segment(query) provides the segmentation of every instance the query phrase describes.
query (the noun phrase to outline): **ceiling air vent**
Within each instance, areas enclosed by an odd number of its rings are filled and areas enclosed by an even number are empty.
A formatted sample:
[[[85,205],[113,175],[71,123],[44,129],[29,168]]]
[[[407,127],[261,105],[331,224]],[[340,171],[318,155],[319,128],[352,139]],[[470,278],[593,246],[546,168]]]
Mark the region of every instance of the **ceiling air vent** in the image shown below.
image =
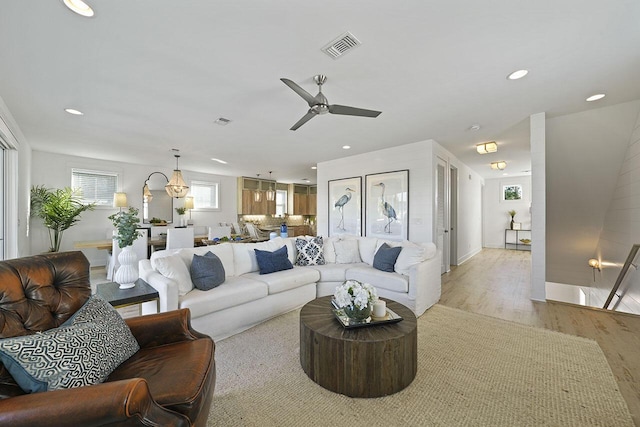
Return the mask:
[[[327,45],[322,49],[325,53],[334,59],[338,58],[347,52],[362,44],[351,32],[347,32],[342,35]]]

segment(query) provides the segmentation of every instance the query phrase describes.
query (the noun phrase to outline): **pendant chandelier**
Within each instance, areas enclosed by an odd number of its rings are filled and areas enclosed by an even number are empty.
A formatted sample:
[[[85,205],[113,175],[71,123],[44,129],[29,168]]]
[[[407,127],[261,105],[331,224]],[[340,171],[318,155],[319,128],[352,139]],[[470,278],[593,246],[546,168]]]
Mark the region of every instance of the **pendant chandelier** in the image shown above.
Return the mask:
[[[178,164],[179,159],[180,155],[177,154],[173,156],[176,157],[176,167],[171,178],[165,187],[166,190],[169,196],[176,198],[182,198],[186,196],[189,190],[189,188],[186,184],[179,169]]]
[[[266,192],[266,199],[269,201],[274,201],[275,199],[275,191],[274,191],[272,183],[270,182],[269,184],[269,188]],[[272,171],[269,171],[270,176],[270,180],[271,180],[271,177]]]
[[[153,197],[148,185],[148,179],[143,188],[143,200],[145,203],[149,203],[152,201]]]

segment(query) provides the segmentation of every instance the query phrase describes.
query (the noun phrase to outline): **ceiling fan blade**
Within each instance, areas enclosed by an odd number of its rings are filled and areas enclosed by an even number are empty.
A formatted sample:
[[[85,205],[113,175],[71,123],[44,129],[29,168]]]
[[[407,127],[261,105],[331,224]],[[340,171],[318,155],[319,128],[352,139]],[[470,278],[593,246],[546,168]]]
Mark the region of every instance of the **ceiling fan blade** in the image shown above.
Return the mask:
[[[344,115],[358,116],[367,117],[371,117],[375,118],[381,113],[380,111],[370,110],[352,107],[334,104],[329,106],[329,113],[333,114]]]
[[[294,131],[317,115],[317,113],[311,110],[308,110],[310,111],[289,129],[293,131]]]
[[[294,82],[290,80],[285,78],[279,79],[293,90],[307,102],[310,107],[311,107],[317,103],[316,98],[309,93]]]

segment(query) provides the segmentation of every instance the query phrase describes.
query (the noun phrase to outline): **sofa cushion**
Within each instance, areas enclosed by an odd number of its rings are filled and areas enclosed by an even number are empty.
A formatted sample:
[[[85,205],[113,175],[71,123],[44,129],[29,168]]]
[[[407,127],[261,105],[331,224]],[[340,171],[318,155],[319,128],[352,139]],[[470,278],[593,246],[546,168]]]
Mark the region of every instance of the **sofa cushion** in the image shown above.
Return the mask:
[[[99,296],[93,296],[68,320],[61,327],[51,329],[35,334],[4,339],[0,340],[0,359],[16,381],[25,392],[36,392],[79,387],[103,382],[112,371],[138,351],[140,347],[125,322],[113,307]]]
[[[367,263],[369,265],[373,265],[374,259],[375,254],[378,247],[378,239],[373,237],[357,237],[360,256],[363,262]]]
[[[323,253],[323,240],[322,236],[315,236],[317,237],[303,238],[300,237],[296,238],[295,244],[297,251],[296,265],[302,266],[317,265],[324,265],[325,261]]]
[[[225,270],[225,276],[227,277],[235,275],[234,259],[234,255],[231,243],[223,243],[215,245],[197,247],[191,248],[183,248],[176,251],[180,256],[189,270],[193,259],[193,255],[204,256],[207,252],[211,252],[219,258]]]
[[[260,274],[263,275],[285,270],[293,269],[293,266],[288,257],[287,247],[284,246],[272,252],[254,249],[259,267]]]
[[[387,272],[394,272],[394,268],[398,257],[403,247],[391,247],[385,243],[378,248],[374,257],[373,263],[373,267],[376,269]]]
[[[346,264],[353,263],[357,263],[362,262],[359,252],[358,240],[352,239],[342,240],[334,241],[334,246],[336,254],[336,263]]]
[[[334,242],[339,239],[335,237],[328,237],[323,239],[323,256],[325,260],[325,263],[336,263],[336,257],[334,245]]]
[[[191,280],[191,276],[188,269],[180,255],[176,254],[163,257],[155,258],[155,269],[162,275],[177,282],[179,295],[185,295],[193,289],[193,284]]]
[[[251,279],[265,283],[268,287],[268,294],[274,294],[296,288],[305,285],[318,282],[320,276],[319,272],[312,267],[293,267],[292,270],[281,271],[266,275],[261,275],[257,273],[249,273],[243,276]]]
[[[369,283],[375,287],[384,289],[396,292],[407,293],[409,288],[409,277],[395,273],[384,272],[368,266],[359,266],[348,269],[345,276],[346,280],[357,280],[363,282]]]
[[[218,311],[263,298],[268,295],[268,288],[265,283],[253,280],[244,276],[237,277],[233,276],[226,279],[224,283],[209,291],[202,291],[198,289],[194,289],[188,294],[180,298],[179,308],[190,308],[192,318],[196,318]]]
[[[259,271],[259,266],[256,257],[254,249],[257,249],[265,251],[274,251],[286,245],[284,239],[280,238],[269,241],[256,243],[237,243],[231,244],[234,253],[235,275],[238,276],[251,272]]]
[[[205,255],[201,256],[194,253],[190,269],[191,278],[193,283],[196,288],[205,291],[210,290],[223,283],[226,277],[224,267],[221,261],[216,255],[209,251]]]
[[[307,267],[314,269],[318,271],[320,275],[319,282],[345,282],[346,273],[347,269],[360,265],[364,266],[367,265],[363,263],[359,264],[339,264],[335,263],[333,264],[327,264],[319,266],[313,266]]]
[[[402,244],[402,250],[399,255],[395,265],[395,271],[400,274],[409,275],[409,271],[411,267],[435,256],[435,245],[432,243],[416,244],[405,240]]]

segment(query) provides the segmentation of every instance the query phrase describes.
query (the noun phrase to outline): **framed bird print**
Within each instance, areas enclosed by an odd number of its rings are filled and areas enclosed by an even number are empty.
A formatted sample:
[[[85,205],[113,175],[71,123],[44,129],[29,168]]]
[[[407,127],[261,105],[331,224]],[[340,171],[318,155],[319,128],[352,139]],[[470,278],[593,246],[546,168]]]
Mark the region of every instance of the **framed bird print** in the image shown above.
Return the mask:
[[[390,240],[408,240],[409,198],[409,169],[389,172],[365,175],[366,191],[365,224],[365,235]]]
[[[333,180],[328,181],[329,223],[328,236],[334,236],[344,234],[362,236],[362,176]]]

